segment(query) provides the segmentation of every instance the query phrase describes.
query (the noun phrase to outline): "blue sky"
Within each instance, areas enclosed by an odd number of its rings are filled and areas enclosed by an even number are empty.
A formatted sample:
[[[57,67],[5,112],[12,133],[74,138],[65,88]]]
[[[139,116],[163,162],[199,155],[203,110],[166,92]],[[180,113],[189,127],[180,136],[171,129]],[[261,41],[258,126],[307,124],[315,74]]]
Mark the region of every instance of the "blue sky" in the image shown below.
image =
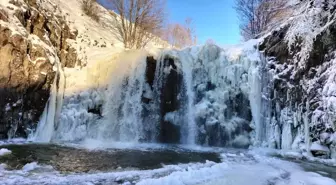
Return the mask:
[[[198,39],[199,44],[204,43],[208,39],[213,39],[217,44],[222,45],[234,44],[239,43],[240,39],[239,26],[239,22],[235,11],[233,7],[234,5],[234,0],[167,0],[167,4],[168,18],[169,22],[174,23],[183,23],[186,18],[189,17],[193,20],[193,26],[195,29]],[[97,0],[104,5],[104,0]]]
[[[221,45],[234,44],[239,43],[240,39],[239,26],[239,22],[234,9],[234,0],[167,0],[167,5],[169,13],[169,19],[173,22],[183,22],[187,16],[188,17],[192,18],[194,27],[200,44],[204,43],[209,38],[213,39],[217,44]]]

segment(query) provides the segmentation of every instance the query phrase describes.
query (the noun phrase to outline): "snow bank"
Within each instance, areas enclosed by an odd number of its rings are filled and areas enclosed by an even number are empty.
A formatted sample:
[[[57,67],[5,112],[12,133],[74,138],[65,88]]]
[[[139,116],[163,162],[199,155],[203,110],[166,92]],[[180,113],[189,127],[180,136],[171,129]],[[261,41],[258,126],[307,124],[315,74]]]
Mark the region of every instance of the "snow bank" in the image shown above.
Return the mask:
[[[5,148],[1,148],[0,151],[0,156],[8,155],[12,153],[11,151]]]

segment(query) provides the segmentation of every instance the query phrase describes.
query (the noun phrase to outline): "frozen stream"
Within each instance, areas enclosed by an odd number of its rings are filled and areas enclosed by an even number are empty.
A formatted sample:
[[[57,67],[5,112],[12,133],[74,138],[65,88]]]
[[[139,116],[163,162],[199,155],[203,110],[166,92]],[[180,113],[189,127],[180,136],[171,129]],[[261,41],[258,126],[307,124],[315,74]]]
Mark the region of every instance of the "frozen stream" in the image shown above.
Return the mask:
[[[36,184],[69,185],[141,184],[145,185],[156,184],[169,184],[173,185],[194,184],[249,185],[282,185],[286,184],[297,185],[331,185],[336,184],[335,180],[336,168],[302,161],[295,161],[291,162],[270,156],[260,155],[255,151],[219,148],[190,148],[179,145],[141,145],[135,148],[84,149],[81,145],[63,146],[59,145],[25,144],[0,146],[0,148],[8,148],[12,153],[8,155],[0,156],[0,184],[7,185],[11,184],[30,185]]]

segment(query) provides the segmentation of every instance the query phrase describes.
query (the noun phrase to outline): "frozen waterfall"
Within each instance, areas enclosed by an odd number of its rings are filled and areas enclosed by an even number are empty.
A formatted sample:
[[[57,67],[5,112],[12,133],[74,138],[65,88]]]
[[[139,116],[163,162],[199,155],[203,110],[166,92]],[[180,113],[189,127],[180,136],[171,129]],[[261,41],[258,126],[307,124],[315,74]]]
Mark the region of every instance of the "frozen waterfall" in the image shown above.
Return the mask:
[[[54,134],[54,131],[60,115],[63,101],[63,95],[65,83],[65,77],[62,69],[59,62],[58,64],[57,62],[57,68],[56,75],[54,79],[54,81],[51,87],[51,92],[43,113],[41,117],[37,127],[36,132],[31,134],[29,137],[30,141],[31,140],[42,142],[50,142]]]
[[[58,106],[62,104],[54,84],[52,93],[35,134],[36,138],[42,141],[58,140],[65,141],[80,141],[91,139],[107,142],[154,142],[210,145],[215,146],[229,146],[246,147],[251,143],[251,139],[260,143],[266,140],[266,136],[261,115],[262,107],[262,80],[260,65],[262,61],[254,43],[224,49],[211,44],[178,50],[169,50],[161,51],[155,54],[150,54],[145,51],[128,51],[118,55],[115,59],[95,67],[98,72],[90,76],[86,75],[85,81],[89,82],[86,89],[82,89],[65,95],[63,106]],[[105,83],[95,84],[98,80],[102,81],[104,75]],[[67,76],[67,81],[71,80],[72,74]],[[88,68],[86,73],[91,73]]]

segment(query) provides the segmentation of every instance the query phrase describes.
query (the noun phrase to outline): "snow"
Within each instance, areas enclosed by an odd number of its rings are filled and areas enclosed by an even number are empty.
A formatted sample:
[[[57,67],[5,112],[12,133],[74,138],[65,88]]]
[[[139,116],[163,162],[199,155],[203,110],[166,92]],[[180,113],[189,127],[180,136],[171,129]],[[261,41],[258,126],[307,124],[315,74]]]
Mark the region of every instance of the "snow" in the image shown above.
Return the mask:
[[[316,163],[331,166],[335,166],[336,168],[336,159],[334,158],[328,159],[324,159],[316,157],[313,157],[310,153],[299,151],[301,150],[285,150],[266,148],[253,148],[248,152],[254,155],[273,156],[280,156],[285,158],[294,159],[300,159],[305,160]]]
[[[41,167],[36,163],[38,162],[30,162],[32,163],[28,163],[23,166],[22,169],[24,172],[28,172],[33,170],[39,167]]]
[[[8,155],[12,153],[11,151],[5,148],[1,148],[0,151],[0,156],[3,156]]]
[[[310,148],[311,151],[321,151],[329,153],[330,151],[328,147],[326,146],[324,146],[320,144],[317,142],[313,142]]]
[[[7,166],[6,164],[2,163],[0,165],[0,172],[5,170]]]
[[[289,29],[286,34],[285,38],[288,44],[288,49],[291,51],[292,46],[297,43],[298,38],[302,39],[300,45],[301,47],[300,52],[296,53],[297,59],[298,67],[301,68],[305,67],[304,62],[309,56],[309,52],[312,50],[314,42],[317,36],[328,28],[335,20],[331,18],[335,15],[335,12],[329,11],[324,11],[324,3],[321,1],[313,1],[312,3],[309,1],[302,1],[296,8],[293,16],[289,21]],[[336,2],[328,2],[330,7],[334,6]]]
[[[204,163],[195,163],[171,165],[166,165],[160,168],[152,170],[129,170],[117,172],[101,172],[82,174],[62,174],[49,168],[40,166],[36,162],[26,164],[22,170],[15,170],[11,171],[1,168],[0,173],[0,184],[12,185],[17,184],[25,185],[40,184],[60,185],[73,184],[113,184],[117,182],[125,184],[150,185],[187,185],[191,184],[212,185],[248,185],[246,184],[261,185],[266,184],[283,185],[287,184],[294,185],[302,184],[317,185],[336,185],[335,181],[313,172],[307,172],[303,170],[296,164],[254,153],[252,157],[242,153],[238,154],[232,153],[223,153],[223,162],[219,163],[208,161]],[[35,173],[30,173],[32,169]],[[1,166],[6,167],[3,164]]]

